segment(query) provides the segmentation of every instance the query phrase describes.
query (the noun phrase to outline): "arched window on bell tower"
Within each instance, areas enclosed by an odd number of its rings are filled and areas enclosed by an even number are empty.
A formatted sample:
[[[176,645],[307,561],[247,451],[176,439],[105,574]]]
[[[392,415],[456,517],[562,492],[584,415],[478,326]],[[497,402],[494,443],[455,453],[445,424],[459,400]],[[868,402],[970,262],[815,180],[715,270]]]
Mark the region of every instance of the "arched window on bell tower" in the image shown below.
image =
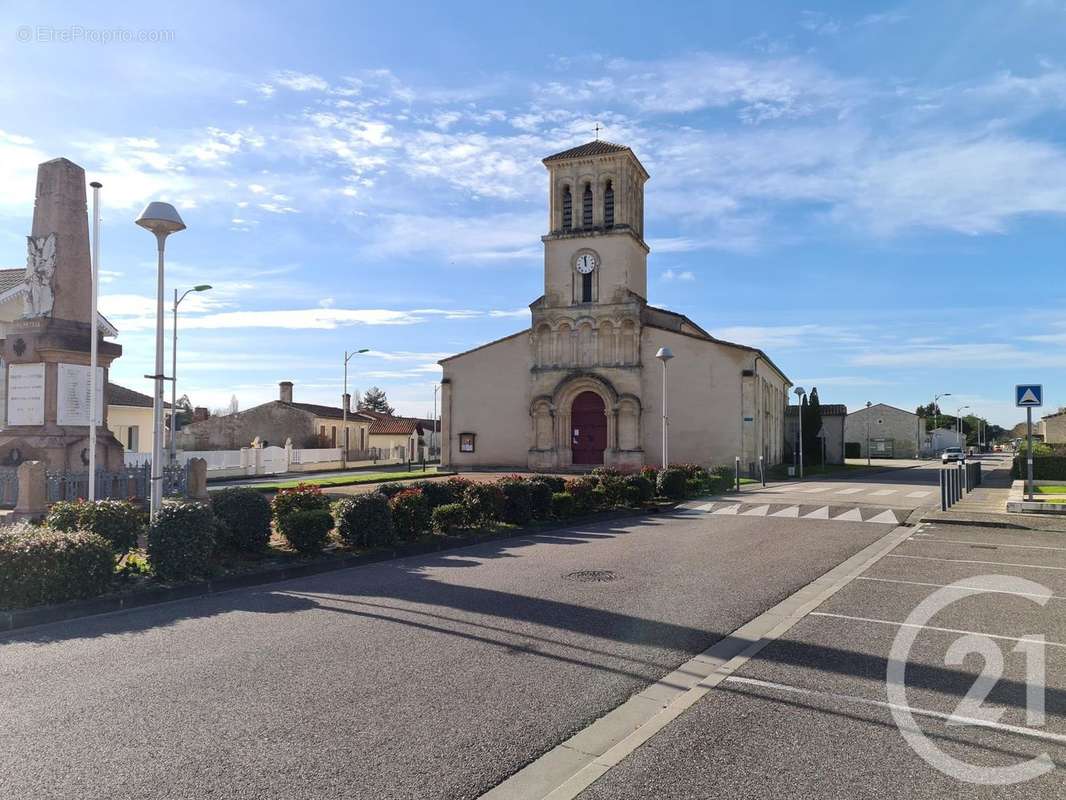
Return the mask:
[[[612,180],[607,180],[604,195],[604,225],[609,228],[614,226],[614,193]]]
[[[562,230],[568,232],[572,229],[573,216],[572,201],[572,193],[569,185],[564,185],[562,197]]]
[[[585,186],[582,199],[582,227],[587,228],[591,228],[593,224],[593,193],[591,183],[586,183]]]
[[[592,273],[589,273],[581,275],[581,303],[591,303],[593,300],[593,277]]]

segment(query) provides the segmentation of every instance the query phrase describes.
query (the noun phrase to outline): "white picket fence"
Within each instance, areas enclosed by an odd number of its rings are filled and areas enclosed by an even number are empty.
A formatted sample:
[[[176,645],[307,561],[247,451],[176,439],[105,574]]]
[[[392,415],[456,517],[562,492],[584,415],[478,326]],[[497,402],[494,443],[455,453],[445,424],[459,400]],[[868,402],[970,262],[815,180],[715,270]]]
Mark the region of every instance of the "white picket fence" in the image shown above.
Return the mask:
[[[227,477],[283,474],[292,471],[302,471],[311,468],[329,468],[340,465],[342,454],[341,448],[302,449],[270,446],[235,450],[191,451],[177,451],[176,456],[178,464],[185,464],[190,458],[202,458],[207,462],[208,477]],[[126,452],[125,457],[126,466],[140,466],[150,461],[150,454]]]

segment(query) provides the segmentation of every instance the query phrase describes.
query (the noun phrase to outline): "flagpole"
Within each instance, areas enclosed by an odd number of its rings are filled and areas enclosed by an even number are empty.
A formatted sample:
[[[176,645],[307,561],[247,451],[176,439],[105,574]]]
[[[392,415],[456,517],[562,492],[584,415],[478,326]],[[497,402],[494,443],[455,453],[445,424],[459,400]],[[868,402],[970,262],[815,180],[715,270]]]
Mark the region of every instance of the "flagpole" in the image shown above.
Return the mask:
[[[97,402],[96,395],[97,391],[98,331],[97,318],[100,247],[99,238],[100,234],[99,191],[102,186],[101,182],[95,181],[90,184],[93,190],[93,246],[91,270],[90,356],[90,363],[88,409],[89,427],[88,464],[88,498],[91,502],[96,500],[96,450],[97,428],[96,412]]]

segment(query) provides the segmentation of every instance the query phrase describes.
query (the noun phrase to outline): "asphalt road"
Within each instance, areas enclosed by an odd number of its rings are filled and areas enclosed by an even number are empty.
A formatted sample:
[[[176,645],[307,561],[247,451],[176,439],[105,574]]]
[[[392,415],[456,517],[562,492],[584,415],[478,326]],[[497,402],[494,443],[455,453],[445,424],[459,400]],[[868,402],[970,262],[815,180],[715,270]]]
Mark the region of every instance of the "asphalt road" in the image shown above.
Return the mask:
[[[1066,539],[1048,534],[952,525],[921,526],[914,535],[840,591],[580,795],[581,800],[623,800],[652,797],[673,800],[714,796],[745,798],[1015,798],[1059,798],[1066,793],[1066,585]],[[916,726],[934,749],[962,762],[956,775],[928,763],[907,743],[887,706],[886,671],[894,639],[905,630],[917,635],[906,659],[905,703],[913,712]],[[974,586],[981,575],[998,575],[1038,582],[1053,594],[1044,606],[1027,593],[983,592],[969,596],[950,590],[951,602],[925,622],[908,621],[908,615],[939,587],[958,581]],[[1031,717],[1027,686],[1036,683],[1017,639],[1044,635],[1044,719]],[[999,709],[990,727],[948,723],[942,715],[977,716],[960,704],[987,667],[993,682],[983,706]],[[1045,753],[1050,770],[1034,778],[1007,785],[989,784],[979,768],[1012,766]],[[949,651],[974,634],[993,637],[984,641],[1002,655],[1002,668],[965,646],[961,663],[948,657]]]
[[[860,522],[718,516],[691,513],[628,523],[605,523],[138,610],[22,631],[0,639],[0,798],[287,798],[474,798],[712,643],[884,534],[887,526]],[[701,729],[697,737],[719,739],[719,731]]]

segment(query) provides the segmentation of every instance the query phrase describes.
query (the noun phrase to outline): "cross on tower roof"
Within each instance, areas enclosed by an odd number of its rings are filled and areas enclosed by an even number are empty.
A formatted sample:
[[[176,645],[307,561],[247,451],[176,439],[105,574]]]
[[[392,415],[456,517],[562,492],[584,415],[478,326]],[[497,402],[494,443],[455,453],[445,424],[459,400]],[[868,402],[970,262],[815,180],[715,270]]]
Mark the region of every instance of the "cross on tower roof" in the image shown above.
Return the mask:
[[[596,140],[599,140],[599,133],[601,129],[601,127],[597,122],[595,126],[595,136]]]

